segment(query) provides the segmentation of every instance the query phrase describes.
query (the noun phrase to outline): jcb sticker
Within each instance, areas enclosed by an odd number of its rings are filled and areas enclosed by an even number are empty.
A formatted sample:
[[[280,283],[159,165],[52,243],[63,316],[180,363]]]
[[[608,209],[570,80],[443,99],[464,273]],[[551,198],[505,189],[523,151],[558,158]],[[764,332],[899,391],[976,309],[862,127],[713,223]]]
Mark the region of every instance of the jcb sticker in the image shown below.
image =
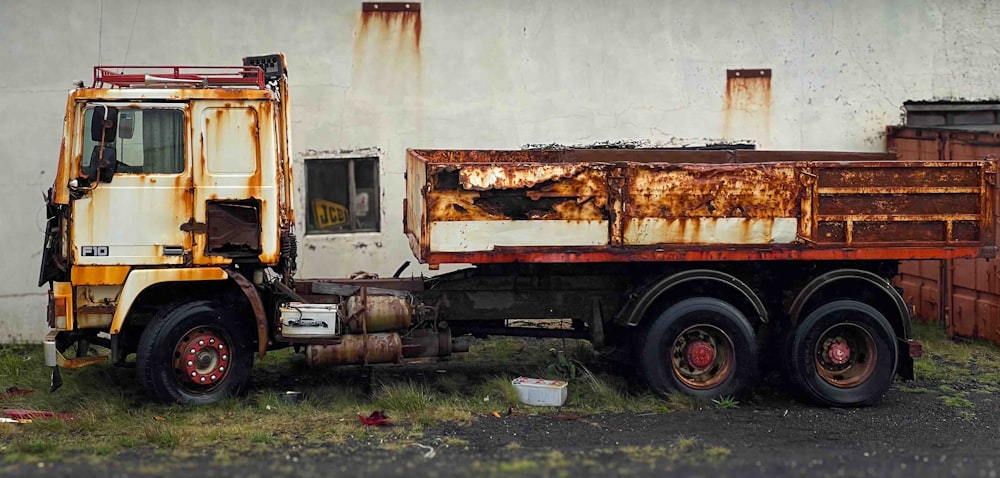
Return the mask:
[[[81,256],[88,257],[105,256],[109,255],[109,246],[81,246]]]
[[[344,205],[321,199],[314,199],[313,204],[317,227],[323,229],[335,227],[347,224],[349,217],[348,209]]]

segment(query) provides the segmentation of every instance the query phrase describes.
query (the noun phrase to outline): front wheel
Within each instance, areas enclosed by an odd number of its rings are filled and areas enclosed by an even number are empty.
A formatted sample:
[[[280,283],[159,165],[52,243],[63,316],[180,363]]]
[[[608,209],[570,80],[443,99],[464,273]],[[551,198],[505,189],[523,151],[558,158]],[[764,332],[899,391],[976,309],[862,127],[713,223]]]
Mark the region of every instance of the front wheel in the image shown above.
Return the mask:
[[[792,378],[807,397],[821,405],[836,407],[868,406],[878,402],[890,387],[898,359],[898,348],[892,329],[887,320],[878,310],[866,304],[851,300],[839,300],[825,304],[809,314],[795,330],[790,347]]]
[[[157,400],[170,403],[203,404],[213,403],[245,390],[250,380],[253,358],[249,329],[241,320],[235,320],[217,303],[210,301],[195,301],[169,307],[157,314],[142,334],[137,351],[137,371],[145,391]]]
[[[731,304],[715,298],[699,297],[683,300],[673,305],[658,316],[646,331],[640,353],[640,365],[649,385],[662,396],[676,391],[704,400],[726,397],[737,397],[745,395],[753,383],[757,368],[757,348],[754,331],[742,313]]]

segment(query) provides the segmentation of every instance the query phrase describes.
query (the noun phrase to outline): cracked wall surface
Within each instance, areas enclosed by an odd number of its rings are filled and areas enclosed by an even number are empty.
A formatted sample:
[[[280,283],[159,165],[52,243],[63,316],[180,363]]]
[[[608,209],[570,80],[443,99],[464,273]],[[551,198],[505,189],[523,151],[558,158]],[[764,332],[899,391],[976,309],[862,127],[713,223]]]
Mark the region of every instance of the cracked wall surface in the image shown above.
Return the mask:
[[[9,113],[2,118],[4,227],[0,229],[5,274],[0,277],[0,339],[40,340],[44,326],[44,290],[34,286],[42,240],[43,210],[40,195],[53,181],[66,91],[74,79],[89,82],[94,64],[234,64],[244,55],[284,51],[290,66],[293,151],[297,153],[298,218],[305,219],[302,164],[310,150],[346,153],[366,147],[381,154],[382,232],[337,236],[308,236],[301,240],[300,275],[343,275],[362,269],[388,276],[410,255],[401,226],[405,148],[517,148],[526,144],[585,144],[603,141],[633,140],[657,144],[693,144],[750,139],[761,148],[882,151],[884,125],[898,123],[905,100],[1000,98],[995,65],[1000,64],[1000,3],[983,0],[722,1],[652,0],[629,1],[424,0],[419,19],[362,18],[361,2],[306,0],[280,5],[261,0],[237,2],[103,0],[38,2],[11,0],[0,3],[0,63],[6,67],[0,98]],[[771,68],[767,128],[745,123],[726,126],[726,69]],[[407,273],[423,272],[413,265]]]

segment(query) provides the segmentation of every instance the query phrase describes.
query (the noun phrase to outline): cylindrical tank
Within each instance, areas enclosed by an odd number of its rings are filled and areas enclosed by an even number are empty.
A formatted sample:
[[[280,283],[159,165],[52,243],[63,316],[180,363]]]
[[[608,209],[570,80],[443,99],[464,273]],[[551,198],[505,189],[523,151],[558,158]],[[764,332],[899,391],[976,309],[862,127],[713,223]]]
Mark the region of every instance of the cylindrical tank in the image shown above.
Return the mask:
[[[305,351],[306,362],[310,366],[318,366],[364,364],[366,355],[368,364],[389,363],[398,363],[402,357],[402,344],[400,336],[396,333],[373,333],[366,336],[359,334],[344,335],[339,338],[340,342],[336,344],[326,345],[307,345]]]
[[[450,355],[452,342],[450,330],[446,328],[442,328],[436,331],[431,329],[418,329],[412,331],[402,338],[402,352],[404,357],[433,357],[438,356],[442,357]]]
[[[392,331],[409,328],[412,317],[412,308],[405,297],[397,297],[389,295],[371,295],[362,300],[361,296],[350,296],[346,302],[346,318],[344,323],[352,333],[359,333],[366,329],[367,333]],[[360,312],[363,307],[367,307],[367,313]],[[364,328],[361,320],[365,320]]]

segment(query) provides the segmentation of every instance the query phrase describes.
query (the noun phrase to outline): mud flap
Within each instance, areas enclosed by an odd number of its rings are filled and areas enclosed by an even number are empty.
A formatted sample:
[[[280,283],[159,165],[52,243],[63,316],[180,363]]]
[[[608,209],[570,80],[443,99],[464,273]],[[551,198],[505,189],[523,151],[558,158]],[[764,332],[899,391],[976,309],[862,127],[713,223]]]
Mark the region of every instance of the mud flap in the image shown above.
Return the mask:
[[[59,389],[63,384],[63,382],[60,371],[58,366],[52,366],[52,370],[49,393],[52,393]]]
[[[922,344],[916,341],[897,338],[899,345],[899,356],[896,374],[906,380],[915,380],[914,363],[914,358],[922,356]]]

